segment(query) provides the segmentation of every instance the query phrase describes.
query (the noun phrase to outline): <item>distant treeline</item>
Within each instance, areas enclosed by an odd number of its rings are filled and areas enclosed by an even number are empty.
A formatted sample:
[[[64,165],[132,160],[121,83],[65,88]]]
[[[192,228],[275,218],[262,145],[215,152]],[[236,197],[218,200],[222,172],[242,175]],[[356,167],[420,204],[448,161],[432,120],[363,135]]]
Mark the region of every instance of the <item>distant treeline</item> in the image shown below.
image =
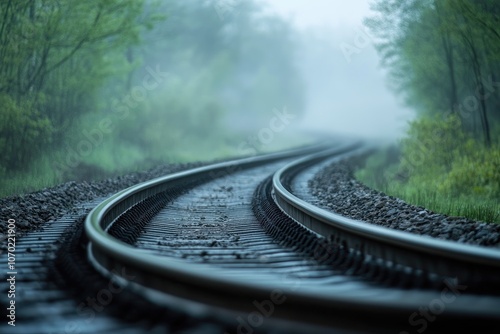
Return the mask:
[[[286,104],[297,112],[302,108],[302,82],[294,60],[295,44],[291,28],[285,21],[262,13],[261,9],[254,0],[231,2],[216,0],[199,1],[195,0],[89,0],[5,0],[0,3],[0,175],[11,180],[22,174],[39,176],[48,184],[77,177],[78,167],[84,165],[108,171],[141,165],[145,161],[179,161],[213,156],[214,146],[223,149],[232,129],[223,123],[239,118],[248,124],[256,124],[271,117],[273,108],[279,108]]]

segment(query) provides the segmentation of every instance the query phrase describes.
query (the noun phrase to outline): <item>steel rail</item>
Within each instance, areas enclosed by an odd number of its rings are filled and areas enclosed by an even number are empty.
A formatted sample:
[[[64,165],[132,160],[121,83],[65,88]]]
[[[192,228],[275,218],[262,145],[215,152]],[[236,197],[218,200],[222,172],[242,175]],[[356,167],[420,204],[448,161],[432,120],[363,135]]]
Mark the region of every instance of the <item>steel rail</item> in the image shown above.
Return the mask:
[[[274,200],[281,210],[296,221],[313,231],[335,242],[342,243],[352,250],[397,264],[437,274],[446,277],[452,277],[462,284],[470,285],[479,285],[480,289],[495,290],[500,291],[500,250],[443,240],[396,230],[345,217],[315,206],[295,196],[290,189],[289,184],[294,175],[318,161],[328,157],[328,152],[320,152],[297,160],[283,167],[274,174],[272,182]]]
[[[241,312],[252,312],[255,307],[251,301],[269,299],[273,292],[282,291],[280,285],[257,281],[252,279],[224,277],[218,272],[213,272],[201,264],[194,264],[150,253],[132,246],[109,235],[107,231],[116,219],[129,208],[147,198],[178,185],[187,180],[207,175],[215,177],[229,174],[242,168],[246,168],[286,158],[290,158],[324,150],[328,145],[321,146],[244,159],[201,167],[159,178],[125,189],[106,200],[91,211],[85,221],[85,231],[89,242],[87,250],[89,260],[96,270],[103,274],[135,289],[145,296],[156,301],[172,300],[170,296],[190,299],[200,303],[226,309],[232,309]],[[331,317],[317,312],[317,307],[337,311],[345,315],[345,321],[350,315],[363,311],[375,319],[385,312],[399,313],[403,322],[403,317],[415,307],[410,303],[403,306],[399,303],[388,303],[382,306],[361,296],[353,298],[349,296],[326,296],[320,291],[295,291],[285,288],[287,302],[276,309],[275,315],[282,318],[307,320],[314,323],[329,322]],[[339,155],[358,146],[350,144],[335,149]],[[342,320],[336,319],[336,325],[341,325]],[[330,149],[329,154],[335,153]]]
[[[253,278],[239,277],[236,281],[230,272],[218,271],[208,265],[193,263],[159,255],[138,248],[110,236],[107,232],[119,216],[145,199],[194,179],[208,176],[214,178],[224,176],[240,170],[268,162],[319,152],[324,153],[314,155],[315,162],[327,156],[343,154],[359,148],[358,144],[348,144],[326,151],[327,145],[244,159],[197,168],[152,180],[124,190],[109,198],[91,211],[85,221],[85,230],[88,241],[87,254],[90,262],[99,273],[129,287],[150,300],[189,311],[214,313],[213,310],[241,314],[245,312],[252,314],[255,310],[254,301],[272,300],[277,294],[286,297],[286,302],[273,307],[273,319],[287,319],[296,322],[347,329],[366,328],[366,324],[376,324],[383,328],[406,326],[408,322],[408,315],[413,313],[423,300],[432,300],[436,295],[424,291],[417,294],[421,297],[419,304],[408,299],[373,299],[369,297],[372,293],[385,296],[386,291],[377,290],[367,295],[348,291],[332,294],[313,287],[305,287],[298,289],[275,282],[262,282]],[[469,319],[499,319],[495,307],[497,300],[481,300],[480,306],[475,310],[467,310],[463,307],[450,305],[443,319],[450,317],[455,321],[462,315],[467,315]],[[388,316],[392,317],[390,324],[386,320]],[[470,297],[463,296],[464,303]]]

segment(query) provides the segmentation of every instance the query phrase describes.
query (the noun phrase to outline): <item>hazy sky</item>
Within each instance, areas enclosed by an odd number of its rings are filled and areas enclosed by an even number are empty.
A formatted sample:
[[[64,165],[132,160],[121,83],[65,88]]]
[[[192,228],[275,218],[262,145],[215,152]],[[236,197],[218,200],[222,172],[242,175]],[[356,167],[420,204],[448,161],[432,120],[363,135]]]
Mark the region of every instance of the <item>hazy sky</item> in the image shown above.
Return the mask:
[[[292,19],[299,27],[304,28],[312,26],[325,25],[334,26],[354,26],[361,25],[363,16],[364,17],[370,13],[368,0],[260,0],[268,4],[269,8],[283,16]]]
[[[306,50],[303,62],[305,75],[309,84],[309,95],[308,111],[303,123],[316,128],[348,134],[358,134],[364,136],[373,136],[391,139],[400,137],[412,113],[401,105],[400,101],[387,87],[386,75],[379,65],[379,59],[369,37],[364,31],[363,18],[370,14],[369,0],[260,0],[268,5],[268,10],[291,20],[303,32],[308,36],[313,35],[323,42],[314,50]]]

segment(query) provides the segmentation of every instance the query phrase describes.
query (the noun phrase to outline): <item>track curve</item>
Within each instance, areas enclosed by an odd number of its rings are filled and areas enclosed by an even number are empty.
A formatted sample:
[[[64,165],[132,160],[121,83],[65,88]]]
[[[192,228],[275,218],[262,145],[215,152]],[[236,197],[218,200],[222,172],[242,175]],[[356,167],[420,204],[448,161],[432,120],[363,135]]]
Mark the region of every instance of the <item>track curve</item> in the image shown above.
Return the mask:
[[[383,331],[407,328],[413,312],[439,298],[443,291],[377,285],[371,280],[335,266],[331,259],[317,258],[317,247],[330,241],[321,235],[323,226],[313,232],[298,224],[298,220],[314,230],[309,210],[318,213],[304,202],[301,208],[286,209],[288,205],[300,203],[281,181],[291,179],[306,166],[332,156],[351,153],[361,146],[349,144],[327,151],[322,147],[200,168],[158,179],[122,191],[95,208],[86,218],[85,229],[89,240],[88,257],[98,271],[128,287],[140,292],[156,303],[181,307],[189,312],[226,314],[235,319],[234,329],[238,331],[245,327],[259,327],[264,323],[290,323],[287,332],[300,332],[305,329],[328,333],[333,329],[347,332],[379,329]],[[447,304],[446,313],[440,316],[440,323],[447,327],[451,322],[465,326],[472,320],[475,329],[480,322],[486,327],[499,321],[499,298],[464,294],[459,282],[446,275],[440,278],[442,289],[456,292],[453,303]],[[367,240],[366,230],[353,237],[342,235],[341,243],[346,254],[353,248],[358,253],[372,250],[386,262],[389,257],[396,263],[401,257],[407,261],[409,255],[387,254],[377,242],[386,240],[380,236]],[[286,166],[295,157],[315,152],[320,152]],[[174,211],[180,208],[191,214],[175,219]],[[359,226],[335,227],[337,236],[339,229],[358,232]],[[261,311],[259,320],[251,318],[257,309]],[[361,244],[358,248],[352,247],[354,238]],[[347,261],[358,261],[356,256],[350,256]],[[273,196],[282,208],[273,203]],[[471,302],[477,306],[470,311]],[[216,207],[217,213],[207,209]],[[273,178],[268,177],[279,169]]]
[[[434,275],[428,279],[442,281],[446,279],[456,279],[458,284],[467,285],[469,290],[493,292],[498,293],[500,289],[500,251],[489,248],[452,242],[390,229],[345,217],[318,207],[296,196],[291,189],[291,183],[294,177],[309,166],[323,160],[328,156],[328,152],[320,152],[293,162],[283,167],[273,175],[273,192],[277,204],[284,212],[308,228],[338,244],[342,244],[353,252],[358,252],[362,256],[371,257],[409,268],[414,272],[421,274]]]

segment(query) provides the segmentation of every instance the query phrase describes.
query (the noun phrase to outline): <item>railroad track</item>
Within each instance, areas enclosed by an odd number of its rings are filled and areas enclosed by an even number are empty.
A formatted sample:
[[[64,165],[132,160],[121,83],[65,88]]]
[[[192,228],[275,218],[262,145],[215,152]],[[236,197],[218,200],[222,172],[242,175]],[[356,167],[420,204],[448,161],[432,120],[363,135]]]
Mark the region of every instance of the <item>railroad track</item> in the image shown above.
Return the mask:
[[[351,261],[357,261],[359,274],[364,274],[392,285],[401,283],[404,279],[412,279],[412,286],[417,279],[422,286],[443,288],[442,281],[454,279],[457,284],[467,286],[469,291],[500,294],[500,254],[499,250],[441,240],[389,229],[344,217],[313,205],[305,199],[297,197],[299,192],[293,190],[292,184],[295,176],[309,166],[329,155],[329,152],[312,155],[295,161],[285,166],[274,174],[272,181],[273,198],[279,208],[289,216],[320,235],[329,239],[332,253],[344,254]],[[398,273],[394,283],[384,276],[383,269],[393,273]],[[387,263],[380,267],[379,263]]]
[[[302,183],[320,166],[350,154],[356,154],[367,148],[358,144],[344,144],[330,149],[312,148],[203,167],[153,180],[125,190],[98,204],[86,218],[85,227],[68,234],[55,256],[50,275],[58,285],[67,285],[78,303],[72,325],[80,332],[95,332],[96,323],[107,332],[176,331],[194,333],[241,333],[276,332],[280,333],[331,332],[441,332],[445,329],[456,328],[488,331],[500,324],[500,299],[493,289],[498,287],[499,254],[474,247],[458,248],[453,244],[418,238],[343,218],[315,207]],[[102,314],[113,315],[103,319]]]

